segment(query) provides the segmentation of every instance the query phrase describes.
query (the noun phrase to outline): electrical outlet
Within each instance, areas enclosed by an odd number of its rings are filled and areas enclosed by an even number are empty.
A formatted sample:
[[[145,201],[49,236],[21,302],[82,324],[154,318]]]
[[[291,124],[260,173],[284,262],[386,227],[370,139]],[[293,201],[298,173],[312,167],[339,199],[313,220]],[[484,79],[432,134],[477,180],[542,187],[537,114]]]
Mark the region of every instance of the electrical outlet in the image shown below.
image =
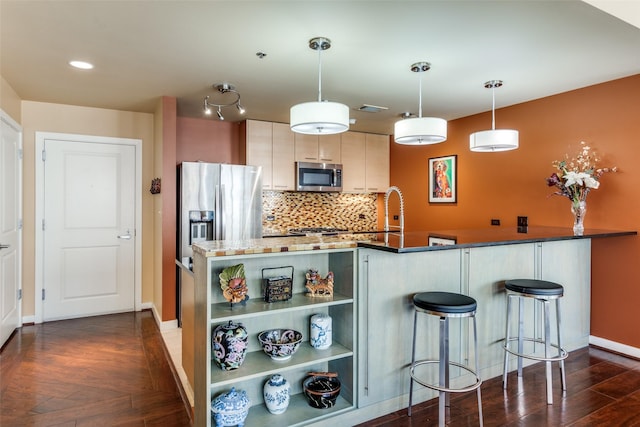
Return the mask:
[[[494,226],[499,226],[500,224],[500,220],[498,219],[491,219],[491,225]]]

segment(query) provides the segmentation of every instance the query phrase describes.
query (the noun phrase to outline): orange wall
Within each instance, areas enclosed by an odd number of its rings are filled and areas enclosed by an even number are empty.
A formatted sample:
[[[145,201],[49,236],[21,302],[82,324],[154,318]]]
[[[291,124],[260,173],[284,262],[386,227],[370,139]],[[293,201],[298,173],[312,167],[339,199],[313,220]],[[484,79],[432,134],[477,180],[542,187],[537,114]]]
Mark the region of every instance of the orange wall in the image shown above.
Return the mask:
[[[481,227],[490,226],[490,218],[499,218],[503,226],[515,226],[517,215],[529,216],[529,225],[572,226],[569,199],[548,195],[552,192],[544,180],[554,171],[551,162],[577,152],[580,141],[589,143],[602,159],[600,166],[617,166],[620,173],[603,175],[600,188],[589,193],[585,227],[590,228],[640,230],[640,144],[638,140],[640,133],[640,75],[621,79],[497,110],[495,127],[517,129],[520,133],[520,149],[513,151],[494,153],[471,153],[468,148],[469,133],[491,128],[491,112],[449,121],[447,142],[423,147],[391,145],[391,184],[399,187],[405,196],[405,226],[407,230],[419,230]],[[640,336],[637,332],[636,305],[640,295],[639,276],[635,264],[640,257],[640,238],[635,237],[595,239],[592,244],[592,335],[640,348]],[[428,204],[428,158],[453,154],[458,155],[458,200],[456,204]]]

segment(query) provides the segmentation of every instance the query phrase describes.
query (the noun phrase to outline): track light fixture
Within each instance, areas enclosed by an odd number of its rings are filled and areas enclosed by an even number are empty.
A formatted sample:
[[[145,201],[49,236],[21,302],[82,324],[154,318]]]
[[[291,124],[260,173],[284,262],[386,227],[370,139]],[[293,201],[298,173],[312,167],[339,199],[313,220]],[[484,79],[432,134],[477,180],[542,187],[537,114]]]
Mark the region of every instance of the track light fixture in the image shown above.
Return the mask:
[[[239,113],[243,115],[246,111],[244,107],[240,103],[240,94],[233,85],[226,83],[212,85],[221,95],[218,103],[210,101],[210,96],[205,96],[203,104],[203,110],[205,115],[211,115],[212,112],[211,107],[218,108],[216,113],[219,120],[223,121],[224,117],[222,114],[222,108],[235,105]],[[232,100],[228,100],[230,96]],[[228,102],[221,102],[225,100]]]

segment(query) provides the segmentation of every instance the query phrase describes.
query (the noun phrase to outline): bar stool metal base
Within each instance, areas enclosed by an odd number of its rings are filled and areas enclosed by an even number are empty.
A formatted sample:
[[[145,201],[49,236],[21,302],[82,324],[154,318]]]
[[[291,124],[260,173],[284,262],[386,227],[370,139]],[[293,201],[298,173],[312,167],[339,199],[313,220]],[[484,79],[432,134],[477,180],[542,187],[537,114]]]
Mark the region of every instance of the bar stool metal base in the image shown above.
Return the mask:
[[[449,405],[449,393],[455,393],[477,391],[480,427],[483,425],[481,394],[480,388],[482,381],[477,372],[479,368],[477,338],[477,329],[475,316],[476,302],[472,298],[459,294],[440,292],[426,292],[414,296],[414,315],[412,357],[410,368],[410,382],[408,416],[411,416],[414,381],[425,387],[435,390],[439,392],[439,426],[445,426],[445,407]],[[450,317],[469,317],[473,319],[475,365],[475,371],[466,365],[449,360],[449,321]],[[418,313],[424,313],[440,317],[439,340],[439,360],[424,359],[416,361],[415,355]],[[469,386],[456,388],[450,387],[449,380],[449,366],[455,366],[475,376],[475,382]],[[439,384],[434,384],[420,379],[415,372],[416,367],[428,364],[437,364],[439,368]]]
[[[556,283],[539,280],[522,279],[506,280],[505,285],[507,296],[506,332],[503,347],[505,351],[503,378],[503,388],[507,389],[507,381],[509,353],[517,357],[517,372],[518,378],[522,378],[522,358],[545,362],[547,403],[553,404],[551,362],[559,362],[562,390],[566,392],[566,382],[564,366],[564,361],[568,356],[568,352],[562,347],[561,330],[561,316],[559,300],[563,295],[563,287]],[[544,328],[544,339],[524,336],[524,324],[523,315],[525,298],[531,298],[543,304]],[[518,334],[515,338],[510,335],[511,311],[511,303],[513,298],[518,298]],[[552,343],[551,339],[549,315],[549,304],[553,299],[556,303],[556,317],[557,343]],[[523,342],[531,342],[544,345],[544,356],[524,352]],[[511,348],[511,344],[517,342],[517,350]],[[558,352],[554,356],[551,351],[552,347]]]

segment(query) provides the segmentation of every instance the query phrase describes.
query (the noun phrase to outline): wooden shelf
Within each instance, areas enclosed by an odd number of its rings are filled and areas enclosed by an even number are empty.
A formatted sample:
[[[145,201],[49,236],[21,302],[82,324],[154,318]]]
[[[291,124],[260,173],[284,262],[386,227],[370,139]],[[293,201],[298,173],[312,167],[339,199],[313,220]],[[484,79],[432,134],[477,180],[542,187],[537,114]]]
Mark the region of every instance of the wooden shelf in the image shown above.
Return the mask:
[[[228,385],[232,385],[236,382],[243,381],[255,378],[262,378],[266,376],[320,363],[352,356],[353,351],[335,342],[327,350],[319,350],[312,348],[307,341],[302,342],[296,353],[288,361],[274,361],[261,350],[247,353],[244,361],[240,368],[229,371],[222,371],[213,360],[211,362],[212,382],[216,387]]]
[[[251,407],[248,415],[245,421],[245,427],[262,427],[266,426],[275,427],[291,427],[305,425],[312,421],[316,422],[323,419],[354,408],[353,404],[340,396],[339,395],[333,408],[320,409],[312,407],[309,405],[304,395],[300,393],[291,396],[290,404],[285,413],[276,415],[269,413],[264,404],[256,405]],[[212,425],[216,424],[212,419]]]
[[[294,294],[290,300],[267,303],[261,298],[251,299],[244,306],[239,304],[231,307],[229,303],[215,303],[211,305],[211,323],[217,323],[230,320],[240,320],[244,318],[263,316],[270,315],[282,311],[288,311],[303,310],[311,308],[322,307],[353,303],[353,298],[335,293],[332,297],[309,297],[304,294]]]

